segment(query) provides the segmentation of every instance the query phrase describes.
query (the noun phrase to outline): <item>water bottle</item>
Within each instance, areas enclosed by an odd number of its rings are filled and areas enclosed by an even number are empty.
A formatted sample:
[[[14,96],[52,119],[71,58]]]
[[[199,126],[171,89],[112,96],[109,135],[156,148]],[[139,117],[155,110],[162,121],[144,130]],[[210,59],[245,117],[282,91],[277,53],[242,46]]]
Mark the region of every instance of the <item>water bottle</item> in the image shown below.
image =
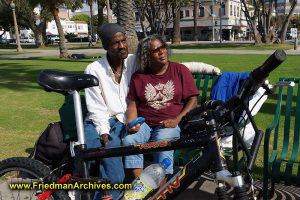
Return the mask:
[[[165,169],[166,169],[170,166],[171,162],[168,158],[166,158],[159,164],[153,164],[144,169],[140,176],[135,179],[132,183],[132,190],[126,190],[124,194],[124,200],[133,200],[142,199],[148,195],[149,193],[158,188],[163,181],[165,177]]]

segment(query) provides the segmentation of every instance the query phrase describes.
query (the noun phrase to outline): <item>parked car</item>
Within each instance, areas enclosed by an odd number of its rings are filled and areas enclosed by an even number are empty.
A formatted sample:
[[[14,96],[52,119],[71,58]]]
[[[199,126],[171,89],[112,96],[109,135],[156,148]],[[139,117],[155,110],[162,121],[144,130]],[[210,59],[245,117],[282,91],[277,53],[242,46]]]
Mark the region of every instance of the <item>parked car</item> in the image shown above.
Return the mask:
[[[24,37],[20,39],[20,42],[23,43],[34,43],[35,41],[35,39],[26,37]]]
[[[10,40],[5,38],[0,38],[0,44],[9,44],[10,42]]]
[[[48,35],[47,38],[46,42],[47,40],[47,44],[50,44],[59,43],[60,41],[59,35]],[[66,38],[65,41],[66,42],[68,42]]]

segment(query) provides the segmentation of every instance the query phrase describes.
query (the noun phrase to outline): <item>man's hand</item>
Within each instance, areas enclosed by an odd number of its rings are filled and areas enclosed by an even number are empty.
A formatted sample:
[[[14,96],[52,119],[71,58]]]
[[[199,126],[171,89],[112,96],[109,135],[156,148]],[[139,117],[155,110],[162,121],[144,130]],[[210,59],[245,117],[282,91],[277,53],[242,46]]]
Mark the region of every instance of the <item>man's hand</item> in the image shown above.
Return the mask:
[[[109,134],[102,134],[100,137],[100,142],[103,143],[101,144],[105,146],[109,144],[109,138],[110,138]]]
[[[141,125],[139,123],[135,125],[130,128],[127,129],[129,133],[133,134],[139,131]]]
[[[160,122],[161,126],[164,128],[177,128],[175,127],[179,124],[180,120],[179,118],[176,118],[172,119],[167,119]]]

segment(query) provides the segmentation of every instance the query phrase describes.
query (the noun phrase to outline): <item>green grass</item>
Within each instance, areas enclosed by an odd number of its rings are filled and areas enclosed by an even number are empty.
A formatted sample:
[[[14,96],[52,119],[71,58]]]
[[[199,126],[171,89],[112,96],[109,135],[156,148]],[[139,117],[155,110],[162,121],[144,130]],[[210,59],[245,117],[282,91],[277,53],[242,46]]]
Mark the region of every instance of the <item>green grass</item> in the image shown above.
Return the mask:
[[[269,50],[282,49],[286,50],[293,49],[293,44],[267,44],[269,45],[264,44],[260,45],[245,43],[221,43],[223,44],[218,43],[206,44],[193,43],[189,44],[185,44],[175,45],[171,45],[171,48],[174,49],[200,49],[219,50]]]
[[[82,49],[87,49],[100,48],[103,46],[99,43],[95,44],[95,42],[93,47],[89,47],[87,43],[80,44],[66,43],[67,48],[71,50]],[[56,43],[52,45],[47,45],[46,47],[42,48],[37,48],[35,45],[31,44],[27,45],[23,45],[21,44],[22,49],[25,50],[35,49],[36,50],[55,50],[59,49],[59,47],[57,43]],[[0,49],[16,49],[16,45],[15,44],[3,45],[5,44],[0,44]],[[0,54],[2,53],[1,51]]]
[[[14,156],[28,156],[32,149],[37,138],[50,122],[58,121],[59,117],[58,110],[64,99],[62,95],[55,93],[48,93],[42,90],[36,82],[40,70],[45,69],[55,69],[73,72],[82,72],[88,64],[96,59],[70,60],[59,59],[55,56],[50,57],[43,57],[27,59],[0,60],[0,100],[1,104],[0,115],[0,160]],[[223,72],[228,71],[238,71],[236,72],[250,71],[264,62],[268,56],[266,55],[231,55],[187,54],[174,54],[170,59],[178,62],[196,61],[205,62],[219,67]],[[300,77],[299,63],[300,55],[289,55],[287,61],[285,62],[271,74],[269,78],[272,83],[278,81],[279,77]],[[256,118],[259,128],[265,131],[266,126],[272,122],[276,104],[276,97],[270,97],[264,105]],[[262,147],[257,159],[257,165],[256,172],[260,173],[262,168],[263,157]]]

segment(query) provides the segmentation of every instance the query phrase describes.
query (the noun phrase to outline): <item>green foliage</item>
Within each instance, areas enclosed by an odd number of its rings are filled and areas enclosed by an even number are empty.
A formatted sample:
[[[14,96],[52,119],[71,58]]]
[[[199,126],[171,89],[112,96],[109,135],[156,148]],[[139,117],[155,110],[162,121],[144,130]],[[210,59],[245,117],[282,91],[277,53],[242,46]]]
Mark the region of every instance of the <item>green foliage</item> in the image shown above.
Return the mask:
[[[66,35],[65,33],[65,38],[69,41],[70,41],[75,38],[77,37],[77,35],[73,33],[67,33]]]
[[[72,17],[71,20],[74,21],[83,21],[87,23],[89,23],[89,19],[90,17],[89,16],[85,14],[80,14],[82,15],[77,15]]]

